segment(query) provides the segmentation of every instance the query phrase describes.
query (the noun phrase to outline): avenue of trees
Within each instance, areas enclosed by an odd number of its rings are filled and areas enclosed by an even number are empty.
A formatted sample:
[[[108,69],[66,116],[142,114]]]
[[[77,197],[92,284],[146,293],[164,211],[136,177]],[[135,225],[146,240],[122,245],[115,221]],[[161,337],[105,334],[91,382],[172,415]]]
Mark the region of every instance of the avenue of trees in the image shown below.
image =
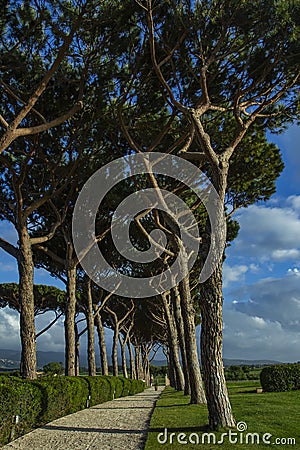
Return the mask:
[[[168,242],[165,250],[155,262],[144,264],[125,260],[114,246],[110,228],[113,212],[122,200],[138,189],[160,187],[181,197],[193,212],[198,224],[201,241],[200,251],[192,271],[169,291],[148,299],[124,298],[100,288],[83,272],[72,241],[72,216],[77,197],[84,184],[96,170],[119,157],[137,153],[158,152],[177,155],[192,162],[209,177],[225,207],[216,211],[217,224],[226,218],[227,228],[223,230],[227,245],[237,236],[239,227],[233,216],[238,209],[269,198],[275,191],[275,181],[283,169],[279,148],[267,140],[266,131],[279,132],[299,117],[300,2],[281,0],[209,0],[192,2],[143,0],[108,1],[80,0],[34,0],[13,2],[9,0],[1,3],[0,37],[1,55],[0,220],[12,223],[17,233],[17,244],[0,237],[0,247],[17,260],[20,283],[0,285],[0,307],[8,306],[20,312],[21,354],[21,375],[32,380],[36,377],[36,338],[35,315],[50,310],[55,316],[48,328],[63,315],[65,330],[65,370],[67,375],[79,375],[79,338],[87,332],[89,374],[96,375],[95,346],[99,346],[102,374],[108,374],[108,362],[104,333],[105,326],[113,330],[112,362],[114,375],[118,375],[118,348],[121,352],[123,375],[150,381],[150,362],[160,347],[166,354],[171,385],[191,396],[191,403],[207,403],[210,429],[235,425],[226,386],[222,357],[222,260],[206,282],[199,284],[198,279],[213,239],[208,214],[193,192],[171,178],[144,174],[128,178],[111,190],[99,208],[96,220],[96,239],[103,254],[118,271],[137,277],[150,277],[171,266],[183,244],[178,229],[167,213],[154,208],[137,216],[130,227],[133,244],[141,251],[149,249],[150,232],[157,228],[163,230]],[[66,285],[65,293],[50,287],[33,285],[35,267],[42,267]],[[201,323],[201,357],[203,380],[200,368],[195,329]],[[187,253],[180,263],[184,271],[190,257]],[[81,317],[86,321],[79,327],[78,322]]]

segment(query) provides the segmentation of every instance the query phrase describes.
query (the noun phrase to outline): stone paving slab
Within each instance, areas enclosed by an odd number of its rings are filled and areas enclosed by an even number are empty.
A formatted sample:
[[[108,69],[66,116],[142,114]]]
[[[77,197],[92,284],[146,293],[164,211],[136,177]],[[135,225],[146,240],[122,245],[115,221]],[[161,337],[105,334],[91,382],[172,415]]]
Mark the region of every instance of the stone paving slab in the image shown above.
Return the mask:
[[[132,396],[124,397],[92,407],[58,419],[19,438],[4,446],[2,450],[16,449],[33,450],[140,450],[144,449],[150,418],[157,399],[164,388],[160,386],[156,392],[153,386],[143,392]]]

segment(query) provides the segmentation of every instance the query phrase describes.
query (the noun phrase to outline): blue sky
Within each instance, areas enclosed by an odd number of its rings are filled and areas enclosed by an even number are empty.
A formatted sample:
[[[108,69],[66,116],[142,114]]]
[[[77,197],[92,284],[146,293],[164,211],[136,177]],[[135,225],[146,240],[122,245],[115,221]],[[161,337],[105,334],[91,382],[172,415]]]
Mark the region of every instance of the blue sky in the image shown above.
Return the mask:
[[[285,362],[300,360],[300,209],[300,127],[294,126],[279,136],[269,135],[269,139],[276,143],[281,150],[285,165],[285,169],[277,181],[277,191],[268,202],[250,207],[237,212],[236,216],[241,226],[239,235],[227,252],[227,258],[224,265],[224,356],[229,358],[264,359],[272,359]]]
[[[277,191],[268,202],[250,207],[237,212],[235,217],[241,225],[239,236],[228,250],[224,268],[224,357],[246,359],[270,359],[287,362],[300,360],[300,203],[300,127],[293,126],[281,135],[269,135],[269,139],[276,143],[281,150],[286,167],[277,182]],[[19,349],[19,335],[18,314],[8,309],[0,310],[0,348]],[[39,350],[63,351],[64,345],[63,321],[61,321],[36,341]],[[18,281],[17,272],[15,260],[0,249],[0,282]],[[50,277],[44,270],[37,270],[35,274],[35,282],[55,285],[63,289],[63,283]],[[5,223],[0,223],[0,235],[11,242],[15,241],[15,231]],[[51,317],[42,316],[37,322],[37,329],[43,327]],[[85,340],[81,345],[85,348]],[[109,330],[106,335],[111,335]]]

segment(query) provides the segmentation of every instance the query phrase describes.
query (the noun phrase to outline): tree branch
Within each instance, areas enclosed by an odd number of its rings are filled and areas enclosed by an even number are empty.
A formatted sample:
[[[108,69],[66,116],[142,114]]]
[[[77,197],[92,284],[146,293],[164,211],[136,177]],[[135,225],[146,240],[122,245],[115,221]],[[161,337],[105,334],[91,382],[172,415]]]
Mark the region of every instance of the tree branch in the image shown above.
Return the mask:
[[[13,140],[17,137],[21,136],[32,135],[37,134],[59,125],[71,117],[78,111],[83,107],[83,105],[82,101],[78,101],[70,110],[63,115],[57,118],[52,120],[53,121],[43,123],[43,124],[32,127],[23,128],[19,128],[15,131]],[[0,151],[4,151],[1,148],[0,146]]]
[[[0,238],[0,247],[16,259],[19,260],[19,252],[17,248],[13,245],[7,241],[2,238]]]
[[[51,259],[58,263],[62,265],[62,267],[65,267],[66,264],[64,259],[60,257],[52,251],[46,247],[42,246],[43,245],[36,244],[35,247],[37,250],[41,251],[47,255],[51,257]]]
[[[83,10],[74,23],[69,34],[64,37],[63,43],[59,49],[56,57],[51,67],[45,74],[38,87],[18,114],[13,121],[7,128],[5,133],[0,140],[0,154],[4,151],[17,136],[33,133],[38,133],[58,124],[56,121],[49,122],[48,127],[44,128],[45,124],[35,127],[17,130],[22,121],[32,109],[46,88],[50,80],[65,56],[68,49],[69,49],[79,22],[83,13]],[[75,111],[73,107],[73,115]],[[77,112],[78,105],[76,109]]]
[[[63,314],[64,313],[57,314],[56,312],[56,318],[51,322],[46,327],[40,331],[41,332],[36,333],[36,338],[37,338],[44,333],[50,329],[57,321]]]
[[[172,104],[178,108],[182,112],[186,113],[188,112],[187,108],[175,99],[173,92],[163,75],[159,64],[156,57],[155,38],[154,24],[153,20],[152,7],[152,0],[148,0],[147,3],[148,8],[147,9],[147,17],[148,25],[150,36],[150,49],[151,57],[154,69],[159,80],[162,85],[166,90],[171,100]]]

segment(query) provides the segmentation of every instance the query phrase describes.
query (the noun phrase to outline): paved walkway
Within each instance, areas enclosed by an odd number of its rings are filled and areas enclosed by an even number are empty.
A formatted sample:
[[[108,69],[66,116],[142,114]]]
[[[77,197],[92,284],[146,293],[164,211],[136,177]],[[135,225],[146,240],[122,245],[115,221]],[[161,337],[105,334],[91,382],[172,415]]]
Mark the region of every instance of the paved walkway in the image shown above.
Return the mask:
[[[56,420],[19,438],[3,447],[2,450],[16,449],[33,450],[141,450],[144,448],[149,422],[155,403],[164,387],[159,387],[157,392],[153,387],[133,396],[124,397],[95,406],[64,417]]]

